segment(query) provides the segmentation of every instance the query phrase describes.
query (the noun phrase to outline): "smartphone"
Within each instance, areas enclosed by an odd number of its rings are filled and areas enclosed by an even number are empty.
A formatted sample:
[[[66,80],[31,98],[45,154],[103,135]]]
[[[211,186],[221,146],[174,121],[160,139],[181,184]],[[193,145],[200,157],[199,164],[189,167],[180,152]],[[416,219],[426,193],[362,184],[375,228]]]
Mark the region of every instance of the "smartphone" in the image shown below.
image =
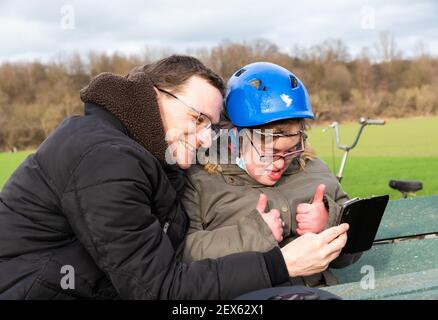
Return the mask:
[[[372,246],[382,218],[389,200],[389,195],[385,195],[366,198],[355,198],[348,201],[343,204],[340,215],[339,224],[344,223],[349,223],[349,229],[347,232],[347,242],[342,251],[342,253],[356,253],[369,250]]]

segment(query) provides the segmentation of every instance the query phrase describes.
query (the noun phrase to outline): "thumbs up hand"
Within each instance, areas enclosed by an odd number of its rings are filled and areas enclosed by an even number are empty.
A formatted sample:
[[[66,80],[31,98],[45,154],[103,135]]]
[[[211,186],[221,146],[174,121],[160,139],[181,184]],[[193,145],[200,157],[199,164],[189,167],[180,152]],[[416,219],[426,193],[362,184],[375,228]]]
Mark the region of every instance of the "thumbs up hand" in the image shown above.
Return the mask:
[[[311,203],[302,203],[297,206],[296,215],[296,219],[298,226],[296,231],[298,235],[302,235],[309,232],[314,233],[318,233],[322,231],[326,226],[328,222],[329,218],[329,213],[326,208],[323,200],[325,189],[325,185],[322,184],[317,187],[315,192],[314,197]]]
[[[268,199],[265,194],[260,194],[258,202],[256,208],[259,212],[262,218],[269,227],[274,237],[277,242],[281,242],[283,239],[282,232],[283,234],[283,222],[280,215],[279,211],[277,209],[273,209],[266,213],[265,211],[267,206]]]

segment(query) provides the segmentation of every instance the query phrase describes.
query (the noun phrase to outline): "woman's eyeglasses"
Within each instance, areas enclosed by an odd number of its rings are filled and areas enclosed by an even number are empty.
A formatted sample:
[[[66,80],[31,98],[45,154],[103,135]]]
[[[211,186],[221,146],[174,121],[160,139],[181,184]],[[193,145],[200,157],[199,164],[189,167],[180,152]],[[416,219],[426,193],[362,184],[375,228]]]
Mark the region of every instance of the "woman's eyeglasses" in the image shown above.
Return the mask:
[[[263,133],[259,130],[254,130],[254,132],[263,135],[268,135],[276,137],[287,137],[299,135],[301,140],[291,148],[289,152],[283,154],[271,153],[261,153],[255,145],[253,141],[249,135],[247,130],[245,130],[245,134],[246,134],[252,146],[258,155],[261,162],[268,163],[272,163],[282,159],[287,162],[291,160],[300,156],[305,150],[305,140],[307,136],[303,130],[297,132],[292,134]]]

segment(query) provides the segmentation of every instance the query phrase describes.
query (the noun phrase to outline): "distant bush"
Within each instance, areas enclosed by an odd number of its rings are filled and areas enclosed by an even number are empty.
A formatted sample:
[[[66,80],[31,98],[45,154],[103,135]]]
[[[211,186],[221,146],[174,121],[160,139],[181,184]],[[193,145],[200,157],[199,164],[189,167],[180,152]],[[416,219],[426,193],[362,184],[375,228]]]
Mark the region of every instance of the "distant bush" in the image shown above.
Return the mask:
[[[438,114],[438,59],[424,54],[410,60],[402,59],[400,54],[391,48],[381,48],[381,57],[372,57],[367,50],[358,58],[352,59],[344,43],[339,40],[328,40],[319,45],[308,48],[296,48],[290,53],[281,52],[277,45],[266,40],[260,39],[255,41],[238,43],[225,41],[212,48],[187,52],[199,58],[224,78],[228,79],[236,69],[246,64],[257,61],[268,61],[279,64],[293,71],[305,84],[310,94],[314,111],[319,121],[326,121],[356,119],[361,116],[378,117],[390,117],[425,116]],[[4,63],[0,65],[0,150],[35,148],[66,116],[83,113],[83,105],[79,98],[79,90],[86,85],[93,76],[105,71],[121,74],[125,74],[136,65],[145,64],[171,54],[170,50],[149,48],[142,56],[127,56],[117,53],[111,55],[94,53],[84,56],[74,54],[45,63],[36,62],[22,63]],[[393,41],[384,40],[381,45],[393,46]]]

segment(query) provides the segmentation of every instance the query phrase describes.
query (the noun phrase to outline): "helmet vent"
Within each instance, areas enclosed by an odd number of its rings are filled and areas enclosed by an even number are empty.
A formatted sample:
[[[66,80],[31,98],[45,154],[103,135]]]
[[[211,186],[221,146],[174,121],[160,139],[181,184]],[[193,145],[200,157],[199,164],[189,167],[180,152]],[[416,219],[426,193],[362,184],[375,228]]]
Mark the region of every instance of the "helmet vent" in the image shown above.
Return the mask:
[[[246,71],[247,70],[243,68],[239,70],[235,73],[235,77],[238,77]]]
[[[262,84],[261,80],[257,79],[254,79],[250,81],[250,83],[253,87],[257,89],[257,90],[266,91],[268,90],[266,86],[262,86]]]
[[[291,75],[290,76],[291,86],[293,89],[297,87],[298,87],[298,82],[296,78],[297,77],[295,77]]]

